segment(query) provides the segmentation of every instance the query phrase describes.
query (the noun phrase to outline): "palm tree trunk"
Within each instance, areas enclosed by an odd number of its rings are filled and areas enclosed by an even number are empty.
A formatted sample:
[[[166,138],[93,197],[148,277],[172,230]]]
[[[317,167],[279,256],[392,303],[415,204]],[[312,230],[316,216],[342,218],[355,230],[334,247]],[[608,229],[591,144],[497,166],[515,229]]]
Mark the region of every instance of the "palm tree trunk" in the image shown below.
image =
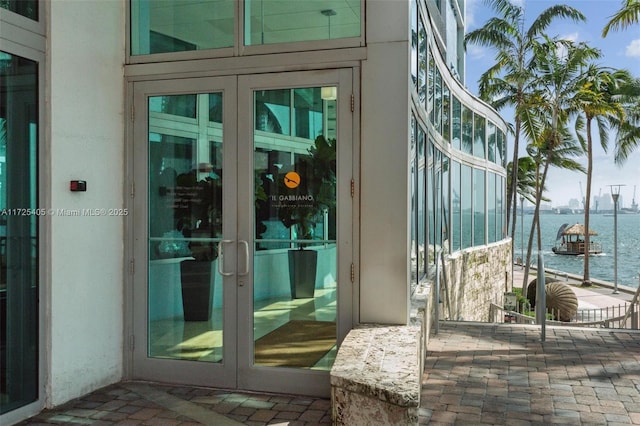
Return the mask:
[[[591,181],[592,179],[592,169],[593,165],[591,127],[591,119],[588,115],[586,121],[587,145],[587,172],[586,193],[586,197],[584,205],[584,221],[585,233],[584,240],[585,244],[584,259],[584,268],[582,286],[587,286],[591,285],[590,279],[589,264],[590,234],[589,236],[590,218]]]
[[[531,262],[533,242],[534,234],[537,228],[538,232],[539,250],[541,250],[541,238],[539,234],[539,226],[538,226],[540,211],[540,207],[542,198],[542,194],[548,171],[550,166],[551,160],[549,157],[545,163],[542,178],[538,180],[538,172],[536,176],[536,182],[540,182],[537,186],[534,215],[529,236],[527,251],[527,257],[522,288],[523,295],[526,295],[529,272]],[[538,271],[538,274],[545,272],[543,271]]]
[[[510,197],[507,209],[507,227],[509,224],[510,212],[512,214],[511,227],[511,248],[512,258],[515,251],[515,236],[516,230],[517,208],[517,192],[518,178],[519,140],[521,124],[520,120],[517,117],[515,121],[514,150],[512,163],[511,186],[509,197]],[[513,207],[511,212],[508,210],[512,205]],[[513,258],[511,261],[513,265]]]

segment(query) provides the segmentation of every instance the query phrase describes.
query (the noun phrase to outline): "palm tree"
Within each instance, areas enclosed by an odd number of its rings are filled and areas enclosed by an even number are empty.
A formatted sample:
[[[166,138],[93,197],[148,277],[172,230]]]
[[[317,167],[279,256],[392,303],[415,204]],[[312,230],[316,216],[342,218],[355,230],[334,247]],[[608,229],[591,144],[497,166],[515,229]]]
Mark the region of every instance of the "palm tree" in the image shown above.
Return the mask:
[[[625,119],[620,121],[616,120],[614,116],[611,121],[612,128],[616,130],[616,144],[614,157],[616,164],[623,165],[631,153],[640,146],[640,78],[636,78],[625,82],[614,90],[613,96],[615,100],[619,101],[625,112]]]
[[[518,176],[517,185],[517,194],[533,204],[535,200],[537,184],[536,175],[536,164],[532,157],[528,156],[525,156],[518,158],[518,168],[517,172]],[[507,163],[507,174],[511,174],[512,170],[512,162]],[[507,180],[507,192],[510,193],[511,180]],[[547,198],[545,201],[549,201]]]
[[[571,158],[579,155],[583,152],[568,129],[569,120],[579,111],[572,100],[581,86],[582,70],[588,62],[599,55],[598,51],[583,44],[576,44],[568,41],[545,38],[545,42],[533,44],[535,70],[538,74],[536,80],[535,109],[529,112],[543,122],[544,129],[534,141],[529,151],[535,153],[535,157],[540,163],[543,170],[540,180],[540,188],[544,188],[549,167],[553,165],[573,170],[585,170]],[[539,211],[543,191],[539,190],[536,195],[536,202],[528,248],[523,284],[523,291],[526,291],[534,232],[539,226]],[[538,229],[538,251],[542,250],[540,233]]]
[[[640,0],[624,0],[620,9],[615,14],[610,17],[610,21],[606,24],[602,32],[602,37],[606,37],[610,30],[616,31],[624,29],[638,23],[640,20]]]
[[[532,64],[532,47],[555,18],[568,18],[574,21],[584,21],[585,17],[579,10],[565,5],[554,5],[544,10],[533,22],[529,28],[525,29],[525,11],[523,7],[515,5],[508,0],[484,0],[496,12],[496,16],[488,20],[484,26],[465,35],[465,46],[469,43],[490,47],[496,50],[496,64],[482,74],[479,84],[479,96],[499,110],[506,106],[514,106],[515,112],[513,163],[518,165],[519,145],[522,130],[528,135],[533,140],[537,131],[534,117],[530,114],[529,95],[532,90],[531,84],[534,79]],[[508,195],[507,212],[507,221],[511,220],[511,236],[515,236],[517,212],[516,208],[517,200],[516,192],[518,176],[516,167],[511,172],[511,191]]]
[[[590,225],[590,208],[591,186],[593,167],[593,153],[592,126],[594,122],[597,127],[602,148],[606,152],[608,148],[608,133],[609,127],[608,122],[625,122],[625,112],[620,102],[614,99],[612,95],[614,90],[626,81],[630,81],[631,77],[628,72],[621,70],[614,70],[591,64],[583,74],[579,89],[572,100],[581,111],[576,120],[576,128],[578,137],[585,148],[587,159],[587,171],[586,194],[584,212],[585,217],[584,222],[585,230],[585,248],[584,269],[582,285],[587,286],[591,284],[590,280],[589,261],[590,237],[588,230]]]
[[[547,200],[544,196],[545,185],[548,172],[552,166],[566,170],[585,172],[583,166],[572,158],[581,156],[583,151],[571,134],[565,123],[555,130],[549,125],[542,133],[539,141],[528,146],[528,153],[536,164],[536,176],[535,180],[537,184],[533,203],[535,207],[527,246],[526,263],[522,288],[526,292],[532,254],[533,240],[537,234],[537,246],[539,253],[542,249],[542,244],[539,219],[541,202]]]

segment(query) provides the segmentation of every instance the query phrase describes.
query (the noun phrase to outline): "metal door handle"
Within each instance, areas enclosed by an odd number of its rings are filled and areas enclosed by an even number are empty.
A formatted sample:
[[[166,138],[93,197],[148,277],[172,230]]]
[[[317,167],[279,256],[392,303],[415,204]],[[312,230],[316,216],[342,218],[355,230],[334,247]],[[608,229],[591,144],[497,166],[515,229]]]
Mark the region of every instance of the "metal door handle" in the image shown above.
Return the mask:
[[[225,244],[234,242],[234,240],[221,240],[218,244],[218,272],[223,276],[231,276],[235,273],[231,272],[224,272],[224,267],[223,262],[224,264],[223,245]]]
[[[247,241],[243,240],[239,240],[239,244],[245,247],[245,254],[244,271],[238,273],[239,276],[244,276],[248,275],[249,271],[249,245]]]

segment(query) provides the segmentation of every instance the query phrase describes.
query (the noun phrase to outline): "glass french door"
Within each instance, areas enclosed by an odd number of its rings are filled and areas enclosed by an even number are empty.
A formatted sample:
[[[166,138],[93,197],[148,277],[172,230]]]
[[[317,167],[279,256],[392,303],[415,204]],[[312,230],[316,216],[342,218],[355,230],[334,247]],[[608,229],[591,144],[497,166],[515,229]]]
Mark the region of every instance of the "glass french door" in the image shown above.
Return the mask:
[[[132,377],[220,387],[317,395],[329,395],[329,372],[339,343],[351,326],[351,163],[351,70],[327,71],[134,83],[134,174],[135,194],[132,219],[134,264]]]

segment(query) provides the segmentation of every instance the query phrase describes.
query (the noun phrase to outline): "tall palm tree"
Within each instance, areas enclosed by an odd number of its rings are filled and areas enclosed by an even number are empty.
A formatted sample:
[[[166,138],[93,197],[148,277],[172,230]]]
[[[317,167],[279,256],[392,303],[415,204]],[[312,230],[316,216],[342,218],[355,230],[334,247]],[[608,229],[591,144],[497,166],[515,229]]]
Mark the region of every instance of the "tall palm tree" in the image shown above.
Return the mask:
[[[495,11],[496,16],[488,20],[484,26],[465,35],[465,46],[470,43],[493,48],[496,52],[496,64],[482,74],[479,84],[479,96],[499,110],[506,106],[512,106],[515,110],[513,163],[518,164],[520,136],[523,130],[531,139],[535,139],[537,131],[534,118],[530,113],[529,96],[533,79],[531,63],[532,57],[532,46],[541,36],[555,18],[568,18],[574,21],[584,21],[585,17],[579,10],[565,5],[554,5],[544,10],[529,27],[525,29],[525,9],[506,0],[484,0]],[[510,179],[512,180],[511,191],[508,195],[507,212],[507,219],[511,224],[511,237],[515,236],[517,212],[516,208],[517,200],[516,190],[518,177],[517,168],[513,168]]]
[[[582,285],[587,286],[591,284],[590,279],[589,262],[590,236],[588,231],[590,224],[590,211],[591,185],[593,169],[593,152],[592,125],[596,124],[602,148],[606,152],[608,148],[608,135],[609,127],[608,123],[612,120],[619,122],[625,122],[625,112],[620,102],[613,97],[613,92],[625,82],[631,80],[631,76],[626,71],[600,67],[591,63],[581,78],[578,90],[572,100],[581,113],[576,120],[576,128],[578,137],[585,148],[587,159],[587,170],[586,193],[584,210],[585,244],[584,270]]]
[[[599,55],[599,51],[582,44],[577,44],[564,40],[551,39],[545,36],[545,42],[533,44],[535,70],[538,75],[535,82],[537,99],[535,112],[537,117],[544,122],[544,130],[534,142],[531,151],[535,151],[542,166],[541,189],[544,187],[549,167],[553,165],[574,170],[585,170],[571,158],[581,154],[582,150],[568,128],[569,120],[579,111],[573,99],[580,87],[583,67]],[[526,291],[533,239],[536,228],[538,228],[538,250],[542,251],[539,227],[539,215],[542,189],[537,194],[528,249],[522,291]]]
[[[602,37],[606,37],[610,30],[616,31],[627,28],[634,24],[637,24],[640,20],[640,0],[624,0],[620,9],[615,14],[610,17],[610,21],[606,24],[602,32]]]

